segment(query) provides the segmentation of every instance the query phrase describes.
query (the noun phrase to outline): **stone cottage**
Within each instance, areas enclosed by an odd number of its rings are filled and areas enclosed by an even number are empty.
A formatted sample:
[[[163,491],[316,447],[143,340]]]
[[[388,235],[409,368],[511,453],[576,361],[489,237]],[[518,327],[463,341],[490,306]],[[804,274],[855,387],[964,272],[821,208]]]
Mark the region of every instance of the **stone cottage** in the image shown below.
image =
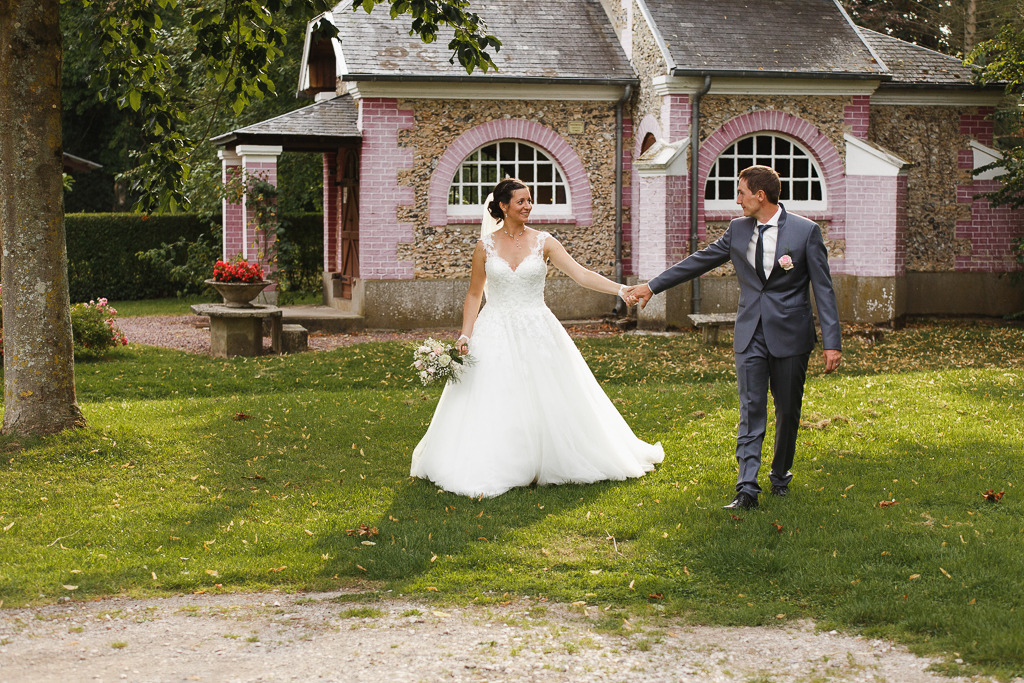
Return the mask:
[[[754,163],[771,165],[781,174],[786,208],[817,221],[825,237],[844,321],[883,322],[911,314],[1000,314],[1024,308],[1024,295],[999,275],[1015,268],[1010,240],[1024,234],[1024,212],[992,207],[975,196],[997,186],[998,171],[972,177],[971,171],[997,159],[990,115],[1003,99],[1002,88],[972,85],[970,71],[957,60],[854,25],[836,0],[781,0],[765,3],[683,0],[483,0],[472,5],[505,45],[495,56],[498,72],[468,74],[450,61],[444,38],[425,46],[380,10],[367,14],[342,3],[324,17],[338,28],[338,39],[316,41],[307,33],[298,94],[316,99],[310,107],[218,137],[226,177],[240,166],[274,174],[276,154],[297,149],[324,155],[324,298],[327,305],[362,316],[369,327],[458,325],[484,198],[500,177],[516,176],[529,183],[535,202],[531,226],[552,232],[580,262],[611,277],[644,281],[718,236],[739,212],[734,202],[738,171]],[[739,289],[728,266],[655,299],[640,318],[647,327],[684,326],[686,313],[735,311]],[[583,290],[565,278],[551,277],[545,296],[561,318],[591,317],[612,311],[615,298]],[[225,207],[225,254],[245,252],[245,205]]]

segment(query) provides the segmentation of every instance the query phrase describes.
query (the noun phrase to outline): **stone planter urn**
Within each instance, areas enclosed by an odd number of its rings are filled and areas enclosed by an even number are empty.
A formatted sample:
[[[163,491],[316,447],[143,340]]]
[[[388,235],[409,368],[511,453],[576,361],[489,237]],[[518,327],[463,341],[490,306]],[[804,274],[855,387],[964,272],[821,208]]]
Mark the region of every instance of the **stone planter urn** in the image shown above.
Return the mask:
[[[230,308],[254,308],[251,302],[259,295],[262,290],[274,282],[266,280],[248,283],[240,282],[222,282],[212,279],[206,279],[205,283],[213,287],[226,300],[224,305]]]

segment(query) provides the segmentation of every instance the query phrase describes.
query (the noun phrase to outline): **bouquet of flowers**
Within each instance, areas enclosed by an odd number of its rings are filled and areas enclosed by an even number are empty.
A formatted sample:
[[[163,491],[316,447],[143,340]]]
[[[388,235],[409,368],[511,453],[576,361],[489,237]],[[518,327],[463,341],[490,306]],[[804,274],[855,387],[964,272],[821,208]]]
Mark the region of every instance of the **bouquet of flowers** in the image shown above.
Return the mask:
[[[437,381],[449,381],[453,383],[457,383],[464,368],[472,363],[471,356],[461,356],[453,344],[428,338],[426,341],[414,347],[413,356],[413,366],[418,373],[419,379],[425,387]]]
[[[246,283],[251,283],[262,282],[264,279],[264,273],[260,263],[250,263],[244,260],[240,260],[233,263],[218,260],[215,264],[213,272],[213,279],[218,282],[235,283],[233,282]]]

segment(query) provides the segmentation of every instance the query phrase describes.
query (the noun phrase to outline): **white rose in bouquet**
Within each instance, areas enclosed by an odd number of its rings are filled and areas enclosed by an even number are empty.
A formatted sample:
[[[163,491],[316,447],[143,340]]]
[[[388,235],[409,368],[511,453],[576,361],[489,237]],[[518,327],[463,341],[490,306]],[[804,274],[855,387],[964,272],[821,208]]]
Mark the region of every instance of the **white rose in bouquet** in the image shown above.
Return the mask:
[[[451,357],[445,354],[440,356],[438,360],[438,364],[442,367],[447,367],[452,362]]]

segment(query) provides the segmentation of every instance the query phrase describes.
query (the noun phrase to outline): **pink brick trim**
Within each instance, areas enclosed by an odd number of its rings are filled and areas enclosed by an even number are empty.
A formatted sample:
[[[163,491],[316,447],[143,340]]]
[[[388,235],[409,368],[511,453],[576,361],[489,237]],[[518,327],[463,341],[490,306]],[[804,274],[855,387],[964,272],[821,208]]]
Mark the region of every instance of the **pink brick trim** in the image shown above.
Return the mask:
[[[517,139],[532,143],[548,152],[560,166],[566,177],[570,192],[572,213],[578,226],[588,226],[592,224],[592,195],[586,170],[575,151],[563,138],[551,129],[531,121],[520,119],[503,119],[485,123],[470,129],[452,142],[439,161],[431,177],[429,193],[429,222],[431,226],[442,226],[448,224],[447,203],[449,186],[456,170],[467,156],[479,147],[489,142],[504,139]]]
[[[867,139],[870,119],[870,96],[864,95],[852,96],[852,103],[844,108],[844,123],[849,129],[852,135],[861,139]]]
[[[955,270],[971,272],[1009,272],[1020,269],[1012,254],[1012,242],[1015,238],[1024,237],[1024,209],[1014,210],[1004,206],[994,207],[984,198],[974,199],[974,195],[979,195],[997,190],[1001,184],[998,180],[975,180],[972,184],[957,186],[957,202],[971,205],[971,218],[956,222],[956,239],[970,239],[972,248],[970,256],[955,256]]]
[[[829,138],[808,121],[784,112],[766,110],[744,114],[728,121],[707,138],[699,150],[700,159],[698,167],[699,187],[703,189],[712,164],[727,147],[737,139],[749,134],[766,131],[782,133],[797,140],[812,154],[824,177],[828,211],[818,218],[830,221],[830,237],[834,239],[845,239],[846,193],[846,179],[842,160]],[[703,193],[701,194],[698,210],[698,230],[701,241],[706,239]]]
[[[977,114],[965,114],[961,116],[960,125],[960,133],[969,137],[986,146],[993,146],[994,126],[991,117],[994,111],[994,107],[977,107]]]
[[[624,231],[623,240],[631,242],[630,258],[628,262],[624,263],[624,270],[632,274],[639,275],[641,266],[641,243],[638,237],[641,224],[642,206],[640,201],[641,181],[637,168],[631,163],[630,175],[631,181],[630,195],[629,199],[631,222],[628,239]],[[659,119],[653,115],[648,114],[642,120],[635,130],[633,137],[633,160],[639,159],[641,148],[644,140],[648,133],[653,134],[656,140],[662,140],[663,136]]]

